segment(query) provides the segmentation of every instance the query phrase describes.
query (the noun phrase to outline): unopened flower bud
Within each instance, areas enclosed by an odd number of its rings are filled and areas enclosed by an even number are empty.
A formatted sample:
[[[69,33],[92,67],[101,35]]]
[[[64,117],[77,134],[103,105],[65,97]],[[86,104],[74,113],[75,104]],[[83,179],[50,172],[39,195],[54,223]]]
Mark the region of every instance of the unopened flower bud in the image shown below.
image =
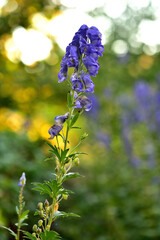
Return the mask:
[[[63,194],[63,199],[66,200],[68,199],[68,194]]]
[[[43,223],[43,220],[39,220],[38,222],[38,226],[41,227]]]
[[[37,234],[40,234],[42,230],[38,227],[37,232]]]
[[[64,167],[62,170],[63,175],[64,174],[66,173],[66,169]]]
[[[84,140],[88,135],[89,134],[85,133],[81,136],[81,140]]]
[[[55,210],[55,214],[56,213],[58,209],[59,206],[57,202],[55,205],[54,212]]]
[[[80,162],[78,157],[77,156],[74,160],[75,165],[78,166],[79,166]]]
[[[59,172],[59,168],[60,167],[56,166],[55,171],[56,172],[58,173]]]
[[[36,237],[36,233],[32,233],[32,236]]]
[[[49,203],[47,199],[46,199],[44,204],[45,208],[46,209],[49,205]]]
[[[37,206],[39,210],[42,210],[43,208],[43,203],[41,202],[39,202]]]
[[[50,211],[50,207],[47,207],[46,210],[47,213],[51,212]]]
[[[37,225],[35,225],[37,224],[33,225],[33,231],[36,232],[37,230]]]
[[[41,210],[40,213],[40,217],[42,217],[43,219],[44,215],[43,210]]]
[[[46,227],[47,232],[48,231],[50,230],[50,226],[48,224]]]

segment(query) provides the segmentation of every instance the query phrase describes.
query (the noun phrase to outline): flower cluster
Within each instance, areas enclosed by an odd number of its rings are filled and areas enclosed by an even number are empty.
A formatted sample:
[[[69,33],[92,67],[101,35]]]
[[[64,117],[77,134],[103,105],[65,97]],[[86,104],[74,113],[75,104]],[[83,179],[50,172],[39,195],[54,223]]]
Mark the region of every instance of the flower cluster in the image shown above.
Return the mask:
[[[71,80],[73,90],[77,91],[78,92],[88,92],[93,93],[94,91],[94,84],[91,79],[91,76],[95,77],[98,72],[99,67],[98,58],[100,56],[102,56],[103,50],[104,49],[102,43],[101,45],[101,40],[102,36],[98,29],[95,27],[90,27],[89,29],[87,25],[82,25],[78,31],[73,38],[72,42],[68,45],[66,49],[66,53],[62,60],[61,65],[61,69],[59,73],[58,72],[59,82],[62,82],[68,78],[68,68],[70,67],[74,67],[74,72],[71,76],[70,80]]]
[[[61,68],[58,74],[59,82],[60,83],[68,79],[71,87],[72,88],[71,95],[74,96],[74,101],[72,102],[73,108],[76,108],[88,111],[92,108],[92,102],[87,96],[83,95],[84,92],[89,93],[93,93],[95,85],[91,79],[91,77],[95,77],[98,72],[99,66],[98,57],[102,55],[104,48],[101,42],[102,35],[97,28],[92,26],[90,28],[86,25],[82,25],[79,30],[75,34],[73,38],[71,43],[67,46],[66,51],[61,63]],[[52,139],[59,134],[63,127],[63,123],[69,118],[69,112],[61,116],[57,116],[55,119],[56,123],[49,129],[49,134],[52,136],[48,139]],[[69,80],[68,77],[68,68],[74,67],[74,71]]]

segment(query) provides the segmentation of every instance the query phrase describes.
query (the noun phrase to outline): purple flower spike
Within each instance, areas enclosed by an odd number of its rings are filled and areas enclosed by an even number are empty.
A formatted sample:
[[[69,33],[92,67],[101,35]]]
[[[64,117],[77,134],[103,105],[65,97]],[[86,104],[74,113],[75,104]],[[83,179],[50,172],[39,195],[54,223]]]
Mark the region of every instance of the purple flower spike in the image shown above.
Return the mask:
[[[90,100],[85,96],[80,96],[76,99],[75,104],[75,108],[84,108],[86,112],[87,111],[90,111],[92,107],[92,103],[91,100]]]
[[[62,129],[63,128],[63,124],[57,123],[56,123],[49,129],[48,133],[52,136],[48,139],[52,139],[59,134],[59,133]]]
[[[19,180],[18,186],[23,186],[24,187],[26,183],[26,179],[25,174],[23,171],[22,175]]]
[[[91,79],[89,74],[85,74],[82,79],[83,79],[83,80],[85,87],[85,92],[88,92],[93,93],[94,92],[94,88],[95,86],[92,80]]]

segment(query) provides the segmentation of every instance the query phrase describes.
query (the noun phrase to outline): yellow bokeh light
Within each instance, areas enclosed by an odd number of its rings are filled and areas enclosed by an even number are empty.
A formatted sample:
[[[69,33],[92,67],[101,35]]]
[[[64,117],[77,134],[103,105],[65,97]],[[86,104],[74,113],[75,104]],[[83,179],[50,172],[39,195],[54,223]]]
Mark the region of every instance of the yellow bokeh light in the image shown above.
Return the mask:
[[[16,132],[21,130],[25,122],[25,118],[23,117],[21,113],[18,112],[14,112],[6,108],[1,108],[0,111],[0,130],[9,130],[14,131]]]
[[[145,55],[143,55],[139,57],[138,62],[141,67],[145,69],[149,69],[153,64],[153,58],[151,56]]]
[[[28,87],[30,88],[23,89],[23,88],[15,90],[13,94],[13,99],[18,102],[22,103],[32,101],[36,96],[36,90],[34,88]]]
[[[37,141],[39,137],[38,133],[34,128],[30,128],[27,132],[28,137],[31,142]]]
[[[49,135],[48,131],[51,126],[50,125],[50,124],[47,123],[43,125],[42,126],[40,129],[40,134],[42,138],[47,139],[51,136]]]

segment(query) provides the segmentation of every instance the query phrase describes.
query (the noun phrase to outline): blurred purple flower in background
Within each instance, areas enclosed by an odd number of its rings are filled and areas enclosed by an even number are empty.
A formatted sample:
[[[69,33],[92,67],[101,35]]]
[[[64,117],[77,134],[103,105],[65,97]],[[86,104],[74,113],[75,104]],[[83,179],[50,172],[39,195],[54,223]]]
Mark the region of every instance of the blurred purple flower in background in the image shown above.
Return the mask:
[[[130,56],[129,52],[128,53],[122,54],[121,54],[117,57],[119,64],[125,65],[126,64],[129,62]]]
[[[100,131],[96,131],[95,134],[95,136],[98,141],[103,143],[106,148],[110,149],[111,139],[110,135]]]
[[[98,117],[99,119],[100,106],[100,102],[98,97],[94,94],[95,95],[88,95],[88,97],[92,103],[92,108],[88,113],[87,111],[87,116],[91,118],[93,121],[97,121]]]

